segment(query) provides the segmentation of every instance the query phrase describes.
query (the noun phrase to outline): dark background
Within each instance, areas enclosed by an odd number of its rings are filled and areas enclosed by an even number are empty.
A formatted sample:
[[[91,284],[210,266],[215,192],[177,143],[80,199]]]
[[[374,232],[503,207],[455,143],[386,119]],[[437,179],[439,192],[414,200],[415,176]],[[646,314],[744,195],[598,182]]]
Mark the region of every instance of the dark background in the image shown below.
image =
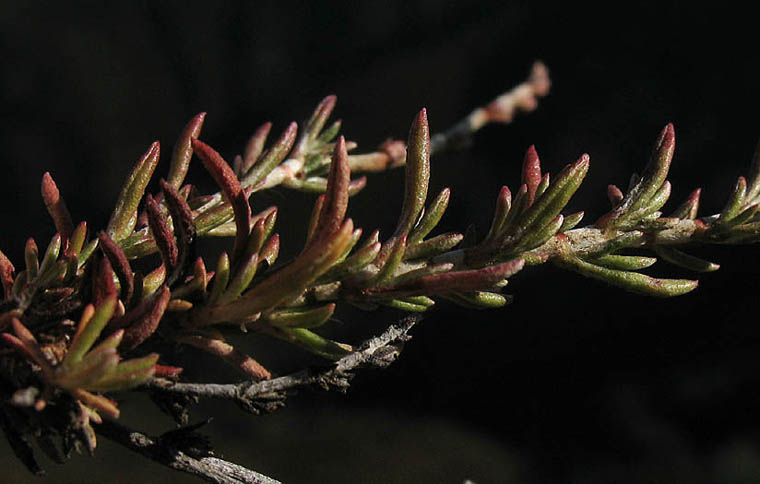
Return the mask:
[[[389,136],[403,138],[415,113],[425,105],[435,133],[524,78],[534,58],[546,61],[555,86],[538,110],[509,126],[490,126],[478,134],[471,150],[434,158],[431,191],[452,187],[452,203],[440,230],[462,230],[473,222],[484,234],[501,184],[517,185],[523,150],[536,143],[544,168],[554,172],[588,151],[592,169],[570,208],[585,209],[589,223],[606,210],[606,184],[626,185],[630,172],[641,168],[660,129],[669,121],[676,126],[677,148],[671,176],[674,208],[694,187],[703,186],[702,216],[719,212],[737,175],[746,174],[760,130],[756,32],[748,13],[668,4],[590,8],[562,4],[416,0],[403,2],[163,2],[79,3],[3,2],[0,11],[0,205],[2,250],[20,264],[24,240],[31,235],[42,245],[54,233],[38,194],[40,176],[51,170],[75,218],[102,228],[129,167],[154,139],[163,143],[162,171],[179,129],[197,111],[209,112],[202,137],[231,160],[261,121],[272,120],[278,133],[291,119],[302,121],[324,95],[336,93],[345,134],[368,151]],[[531,268],[512,279],[508,292],[517,295],[513,305],[500,311],[472,312],[441,303],[417,329],[398,363],[383,373],[360,373],[348,396],[303,393],[276,415],[252,418],[225,404],[201,405],[194,417],[218,416],[207,429],[222,455],[288,482],[444,482],[589,483],[626,482],[760,483],[760,344],[756,305],[760,264],[755,247],[701,249],[697,252],[723,264],[719,272],[703,276],[699,290],[675,300],[655,300],[629,294],[551,267]],[[47,466],[55,482],[192,481],[101,441],[98,454],[61,467]],[[364,228],[391,231],[400,202],[404,174],[399,171],[370,177],[368,189],[353,199],[349,214]],[[260,208],[275,203],[281,207],[278,227],[286,254],[299,250],[312,197],[276,188],[252,203]],[[388,309],[369,315],[343,310],[331,331],[362,339],[401,315]],[[158,434],[172,423],[139,401],[122,405],[125,422]],[[258,348],[261,360],[283,373],[305,361],[299,352],[265,340]],[[30,480],[2,442],[0,457],[12,483]],[[653,267],[652,274],[695,277],[664,262]],[[197,169],[195,180],[212,188]]]

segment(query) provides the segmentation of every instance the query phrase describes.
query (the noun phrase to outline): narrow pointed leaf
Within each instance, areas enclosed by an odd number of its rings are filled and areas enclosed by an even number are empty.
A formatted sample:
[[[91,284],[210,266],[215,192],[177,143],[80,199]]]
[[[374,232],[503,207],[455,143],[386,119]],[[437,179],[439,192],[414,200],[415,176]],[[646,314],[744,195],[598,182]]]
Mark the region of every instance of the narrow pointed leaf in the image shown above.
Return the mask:
[[[427,195],[430,172],[430,136],[426,110],[423,108],[416,117],[410,129],[408,141],[405,186],[405,193],[400,216],[394,237],[396,238],[409,233],[423,208]]]
[[[87,223],[83,221],[76,227],[72,233],[66,253],[67,257],[78,257],[82,251],[87,234]]]
[[[634,213],[648,204],[666,180],[675,147],[675,136],[672,124],[668,124],[663,130],[653,150],[652,155],[641,177],[636,179],[632,178],[633,183],[624,199],[611,211],[597,220],[596,227],[603,228],[614,227],[618,222],[626,220],[630,214]]]
[[[155,352],[151,354],[140,358],[126,360],[121,362],[105,377],[88,387],[87,390],[104,392],[107,391],[126,390],[140,385],[146,382],[154,375],[156,363],[159,357]]]
[[[701,189],[699,188],[691,192],[689,196],[669,217],[684,219],[690,219],[692,220],[696,218],[698,212]]]
[[[192,146],[198,156],[221,189],[232,207],[237,230],[232,259],[237,260],[242,254],[250,231],[251,211],[246,195],[239,181],[229,166],[219,154],[209,146],[198,140],[192,140]]]
[[[43,200],[48,212],[55,223],[56,229],[62,236],[64,247],[67,247],[74,228],[71,216],[61,195],[57,186],[48,171],[43,176],[41,186],[41,193]]]
[[[315,333],[307,329],[299,328],[282,328],[273,333],[285,340],[298,345],[307,350],[313,353],[328,359],[335,360],[339,359],[349,353],[350,349],[343,345],[322,337]]]
[[[393,277],[394,273],[401,263],[403,259],[406,248],[406,234],[402,234],[397,240],[396,245],[392,247],[387,258],[384,262],[378,273],[372,281],[372,284],[377,286],[382,285]]]
[[[429,303],[424,303],[420,301],[415,302],[413,297],[398,299],[393,299],[386,301],[382,301],[382,305],[408,312],[424,312],[431,308],[434,304],[433,300],[424,296],[419,296],[425,298]]]
[[[665,260],[675,265],[697,272],[712,272],[717,270],[721,267],[719,265],[685,253],[675,248],[664,246],[655,247],[656,253]]]
[[[297,130],[297,123],[292,122],[286,129],[274,145],[267,151],[245,176],[242,180],[242,185],[255,187],[277,166],[283,161],[293,146],[296,138]]]
[[[296,297],[311,283],[328,270],[343,253],[351,238],[353,230],[353,224],[351,220],[347,219],[338,233],[319,244],[315,243],[307,250],[301,253],[293,262],[266,278],[232,303],[222,306],[210,307],[197,313],[194,319],[196,325],[206,325],[221,321],[235,321],[267,309],[273,308]]]
[[[335,303],[330,303],[322,306],[306,308],[299,308],[285,309],[268,314],[266,318],[268,323],[274,326],[296,328],[314,328],[323,325],[332,315],[335,309]]]
[[[106,230],[110,237],[117,243],[129,236],[134,229],[137,219],[137,208],[159,160],[160,147],[158,142],[154,142],[138,162],[129,176],[122,190]]]
[[[39,257],[38,248],[33,238],[29,238],[26,243],[24,252],[27,277],[31,280],[37,277],[39,270]]]
[[[444,294],[469,291],[483,290],[493,286],[501,281],[510,277],[523,268],[524,260],[520,258],[503,263],[479,269],[455,271],[421,277],[411,281],[388,288],[380,288],[367,290],[368,294],[402,296]]]
[[[522,183],[526,185],[528,189],[526,203],[526,207],[531,206],[536,198],[536,193],[539,185],[542,179],[540,161],[534,145],[531,145],[527,151],[524,159],[522,171]]]
[[[84,356],[91,348],[114,313],[116,306],[117,299],[115,294],[107,298],[96,308],[91,312],[92,316],[87,319],[80,322],[81,330],[78,330],[74,337],[62,364],[70,367],[80,362]]]
[[[197,139],[200,135],[206,114],[205,112],[201,112],[192,118],[184,128],[175,144],[171,160],[169,172],[167,179],[168,184],[176,190],[179,190],[186,176],[193,153],[192,140]]]
[[[248,287],[256,273],[258,265],[258,254],[253,253],[248,260],[237,269],[235,274],[228,283],[227,288],[216,303],[219,304],[224,304],[228,302],[233,301],[239,297]]]
[[[130,301],[134,290],[134,275],[130,265],[124,252],[104,231],[99,234],[99,246],[108,259],[119,281],[121,289],[120,297],[125,303]]]
[[[450,196],[450,189],[445,187],[430,205],[420,220],[412,231],[407,241],[408,245],[412,245],[422,241],[437,225],[442,217],[448,205]]]
[[[622,255],[606,254],[588,261],[594,264],[611,269],[630,271],[640,270],[651,266],[657,262],[656,258],[640,256],[630,256]]]
[[[551,238],[558,233],[564,221],[564,217],[561,214],[556,216],[554,220],[550,222],[542,228],[526,235],[516,246],[514,250],[516,251],[524,251],[531,250],[544,244]]]
[[[559,264],[588,277],[594,278],[635,293],[658,297],[671,297],[685,294],[695,289],[698,285],[698,281],[679,279],[659,279],[635,272],[610,269],[595,265],[572,256],[556,259]]]
[[[543,228],[558,216],[560,212],[566,205],[582,182],[588,170],[589,164],[589,157],[585,153],[576,163],[566,166],[537,202],[528,209],[518,222],[521,232],[529,232]]]
[[[576,227],[584,217],[584,211],[580,211],[569,215],[564,218],[562,225],[558,231],[558,233],[563,233]]]
[[[242,176],[245,176],[254,165],[263,151],[268,136],[272,126],[272,122],[266,122],[258,128],[251,137],[246,145],[243,156],[240,172]]]
[[[130,351],[139,345],[152,335],[158,327],[169,302],[171,295],[170,291],[164,284],[154,297],[153,302],[148,311],[139,318],[131,325],[125,329],[124,336],[120,348],[125,351]]]
[[[143,284],[143,294],[148,295],[152,294],[163,284],[166,279],[166,269],[164,264],[162,264],[144,277]]]
[[[229,364],[243,373],[257,381],[262,380],[266,380],[271,378],[270,372],[254,359],[247,355],[238,351],[231,345],[219,339],[209,338],[197,335],[179,337],[181,342],[191,345],[208,352],[222,359]]]
[[[491,241],[495,239],[500,235],[507,217],[511,208],[511,192],[507,186],[502,186],[497,198],[495,211],[489,231],[484,241]]]
[[[51,240],[48,246],[41,262],[39,272],[43,273],[50,269],[56,261],[60,253],[62,242],[60,234],[55,234]]]
[[[463,240],[464,236],[458,233],[446,233],[434,237],[414,245],[407,247],[404,256],[406,260],[425,258],[445,252],[456,246]]]
[[[219,258],[216,268],[211,291],[208,301],[210,305],[216,304],[220,299],[226,290],[230,275],[230,261],[228,256],[226,253],[222,253]]]
[[[511,298],[501,294],[485,291],[475,291],[473,292],[448,294],[446,297],[459,304],[468,307],[479,309],[487,309],[503,307],[511,302]]]
[[[744,206],[744,202],[747,188],[747,184],[744,177],[739,177],[725,206],[721,212],[717,223],[720,224],[729,222],[739,214]]]
[[[168,219],[152,196],[149,193],[146,197],[146,210],[151,233],[152,234],[168,272],[171,273],[177,267],[178,257],[178,249],[174,235],[169,225]]]
[[[341,136],[336,144],[331,163],[327,189],[323,205],[320,214],[317,231],[314,237],[315,240],[332,234],[338,231],[345,216],[348,203],[348,185],[350,181],[350,170],[348,164],[348,156],[346,150],[345,139]]]

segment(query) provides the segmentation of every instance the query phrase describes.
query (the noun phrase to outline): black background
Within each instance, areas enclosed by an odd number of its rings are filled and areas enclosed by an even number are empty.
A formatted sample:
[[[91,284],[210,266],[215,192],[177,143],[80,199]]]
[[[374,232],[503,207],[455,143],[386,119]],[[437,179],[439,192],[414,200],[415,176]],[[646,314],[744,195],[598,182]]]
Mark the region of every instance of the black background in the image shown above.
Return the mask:
[[[630,173],[641,168],[660,129],[669,121],[676,126],[677,148],[671,175],[673,208],[695,187],[703,187],[702,216],[719,211],[737,175],[746,174],[760,132],[757,35],[748,12],[670,4],[587,7],[559,4],[415,0],[404,2],[169,2],[75,3],[5,2],[0,9],[0,138],[1,250],[20,263],[25,238],[33,235],[41,246],[54,233],[38,194],[40,176],[52,172],[75,218],[103,227],[130,165],[157,138],[163,145],[162,169],[179,130],[195,112],[208,111],[202,137],[231,160],[261,121],[273,120],[277,132],[293,119],[301,122],[324,95],[336,93],[345,135],[368,151],[389,136],[403,138],[415,113],[426,105],[433,132],[443,129],[525,77],[534,58],[544,60],[552,72],[553,90],[537,111],[508,126],[490,126],[478,134],[471,150],[433,159],[431,191],[452,187],[452,203],[440,230],[464,230],[471,222],[484,233],[500,185],[517,186],[523,150],[535,143],[545,169],[555,172],[587,151],[592,168],[570,209],[585,209],[588,222],[605,212],[607,183],[625,186]],[[718,483],[760,482],[760,366],[756,294],[760,264],[754,247],[698,249],[722,265],[720,272],[703,276],[699,290],[675,300],[655,300],[626,293],[551,267],[532,268],[514,277],[508,289],[517,296],[513,305],[500,311],[472,312],[441,303],[418,328],[400,360],[386,372],[360,374],[348,397],[305,393],[277,415],[251,418],[227,404],[203,405],[194,417],[219,416],[208,429],[222,454],[287,482],[544,482],[669,482]],[[185,479],[103,443],[94,460],[79,456],[72,465],[50,469],[57,482]],[[364,229],[392,230],[404,179],[399,171],[370,177],[368,189],[353,199],[350,214]],[[254,208],[278,203],[284,253],[297,252],[313,197],[277,189],[253,202]],[[388,309],[370,315],[344,310],[331,330],[346,337],[365,338],[401,315]],[[268,341],[257,347],[261,360],[283,373],[304,361],[296,351]],[[155,433],[172,424],[139,404],[123,403],[124,420]],[[651,274],[696,277],[663,262]],[[10,481],[25,482],[29,477],[11,460]],[[197,169],[193,180],[210,190],[211,185]],[[3,459],[10,459],[8,447],[0,443]],[[199,356],[200,365],[217,366]]]

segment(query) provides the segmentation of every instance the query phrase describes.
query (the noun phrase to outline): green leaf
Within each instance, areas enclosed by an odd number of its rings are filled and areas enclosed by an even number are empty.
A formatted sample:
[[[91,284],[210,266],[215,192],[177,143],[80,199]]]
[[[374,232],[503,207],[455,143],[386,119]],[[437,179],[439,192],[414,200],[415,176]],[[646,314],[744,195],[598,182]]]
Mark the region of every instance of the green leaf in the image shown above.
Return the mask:
[[[70,345],[62,364],[66,367],[70,368],[79,363],[93,345],[112,316],[116,308],[117,298],[115,294],[106,298],[97,308],[85,309],[76,332]]]
[[[430,205],[420,220],[411,232],[407,240],[408,245],[412,245],[422,241],[437,225],[442,217],[448,205],[450,196],[450,189],[445,187]]]
[[[136,164],[123,187],[107,227],[107,233],[117,243],[129,236],[134,228],[137,220],[137,208],[159,160],[160,146],[158,142],[154,142]]]
[[[396,241],[396,245],[392,247],[387,258],[377,274],[373,279],[371,283],[377,286],[381,285],[392,278],[394,273],[401,263],[403,259],[406,248],[406,234],[402,234]]]
[[[525,213],[519,220],[519,229],[518,234],[528,233],[545,228],[551,221],[555,220],[582,182],[588,170],[589,164],[589,156],[584,154],[576,163],[566,166],[542,196]]]
[[[698,281],[679,279],[659,279],[635,272],[617,270],[605,268],[582,260],[572,255],[567,255],[553,260],[561,266],[566,267],[582,275],[603,281],[626,290],[640,294],[658,297],[671,297],[685,294],[695,289],[698,285]]]
[[[186,176],[193,153],[192,140],[197,139],[200,135],[206,114],[205,112],[201,112],[192,118],[184,128],[179,137],[174,147],[170,165],[169,174],[167,178],[168,184],[176,190],[179,190]]]
[[[495,211],[489,231],[483,242],[488,242],[494,240],[500,236],[506,220],[511,208],[511,192],[507,186],[502,186],[497,198]]]
[[[335,303],[330,303],[322,306],[303,308],[291,308],[275,311],[266,316],[267,323],[273,326],[295,328],[314,328],[323,325],[332,315],[335,309]]]
[[[406,260],[411,260],[415,259],[426,258],[443,253],[451,249],[457,245],[463,240],[464,236],[458,233],[446,233],[434,237],[414,245],[407,247],[404,256]]]
[[[246,290],[255,276],[258,265],[258,254],[254,253],[237,269],[235,275],[229,282],[226,289],[215,303],[221,305],[235,300]]]
[[[230,275],[230,261],[226,251],[220,255],[212,283],[212,287],[208,302],[209,305],[216,305],[226,290]]]
[[[268,136],[272,126],[272,122],[266,122],[257,129],[251,137],[246,145],[242,159],[240,173],[243,177],[247,174],[257,161],[263,150]]]
[[[488,309],[499,308],[511,303],[513,297],[486,291],[476,291],[472,292],[447,294],[445,297],[462,306],[475,309]]]
[[[404,198],[400,215],[396,230],[392,239],[408,234],[414,225],[423,209],[427,195],[430,172],[430,136],[426,111],[424,107],[418,114],[411,126],[408,141]]]
[[[393,299],[381,302],[382,305],[396,309],[409,312],[424,312],[431,308],[434,304],[433,300],[425,296],[418,296],[416,297],[410,297],[399,299]]]
[[[576,227],[584,217],[584,211],[580,211],[569,215],[565,217],[561,227],[558,231],[558,233],[563,233]]]
[[[651,266],[657,262],[656,258],[640,256],[632,256],[607,254],[589,260],[587,261],[593,264],[611,269],[630,271],[633,270],[640,270]]]
[[[313,353],[328,359],[337,360],[350,353],[350,349],[346,345],[340,344],[325,338],[307,329],[301,328],[279,328],[273,334],[285,340],[295,344]]]
[[[297,123],[291,122],[274,145],[265,152],[247,174],[243,178],[241,182],[243,186],[250,186],[254,188],[276,167],[283,161],[292,148],[296,138],[297,130]]]
[[[719,265],[685,253],[675,248],[664,246],[655,246],[655,252],[663,259],[675,265],[697,272],[712,272],[717,270],[721,267]]]
[[[56,229],[63,239],[65,246],[68,246],[68,241],[74,229],[71,216],[61,195],[57,186],[48,171],[43,176],[41,187],[41,194],[45,205],[50,215],[54,222]]]
[[[698,188],[691,192],[689,196],[669,217],[692,220],[696,218],[699,206],[699,201],[701,193],[701,189]]]

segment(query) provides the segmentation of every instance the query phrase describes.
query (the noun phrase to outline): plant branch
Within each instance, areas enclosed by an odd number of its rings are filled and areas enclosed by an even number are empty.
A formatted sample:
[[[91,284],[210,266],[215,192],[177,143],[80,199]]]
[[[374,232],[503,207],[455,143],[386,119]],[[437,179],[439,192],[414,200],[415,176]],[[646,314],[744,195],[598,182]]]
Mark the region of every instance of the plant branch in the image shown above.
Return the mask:
[[[394,361],[401,351],[400,344],[410,339],[408,333],[422,318],[418,314],[407,317],[392,325],[381,334],[366,341],[355,350],[327,367],[305,369],[286,376],[264,381],[256,382],[247,381],[234,384],[178,383],[163,379],[153,379],[146,385],[148,388],[181,395],[230,400],[234,401],[253,413],[270,412],[282,406],[288,392],[300,387],[315,386],[327,389],[334,388],[344,391],[348,387],[352,372],[358,369],[367,367],[382,368],[386,367]]]
[[[194,428],[187,428],[168,432],[158,437],[152,437],[140,432],[135,431],[114,421],[106,420],[96,426],[97,433],[108,439],[148,458],[172,469],[194,475],[206,481],[221,484],[277,484],[281,482],[237,464],[213,456],[208,453],[195,448],[198,440],[203,438],[193,432]]]

